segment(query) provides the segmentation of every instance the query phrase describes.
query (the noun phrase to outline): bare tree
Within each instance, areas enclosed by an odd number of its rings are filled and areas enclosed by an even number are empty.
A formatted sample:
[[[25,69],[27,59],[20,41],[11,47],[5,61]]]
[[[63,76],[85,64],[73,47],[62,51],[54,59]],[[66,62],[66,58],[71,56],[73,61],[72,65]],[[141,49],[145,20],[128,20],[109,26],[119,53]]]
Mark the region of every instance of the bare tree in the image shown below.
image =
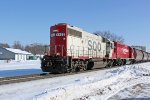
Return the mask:
[[[19,41],[15,41],[12,47],[15,49],[19,49],[24,50],[24,47]]]
[[[6,43],[0,43],[0,47],[6,48],[10,48],[10,46]]]
[[[20,43],[19,41],[15,41],[13,45],[11,47],[15,49],[19,49],[24,50],[31,53],[36,55],[37,54],[44,54],[45,52],[49,52],[49,48],[50,50],[49,45],[39,44],[41,43],[35,43],[28,45],[25,46]],[[6,43],[0,43],[0,47],[6,48],[10,48],[10,46]]]
[[[46,46],[45,45],[37,43],[32,43],[34,44],[27,45],[25,46],[25,50],[32,53],[36,55],[37,54],[44,54],[45,51],[49,51],[44,49],[48,49],[44,47]]]
[[[118,41],[122,43],[124,43],[124,38],[121,36],[119,36],[115,34],[108,31],[100,32],[102,31],[98,31],[93,33],[96,34],[111,40],[114,41]]]

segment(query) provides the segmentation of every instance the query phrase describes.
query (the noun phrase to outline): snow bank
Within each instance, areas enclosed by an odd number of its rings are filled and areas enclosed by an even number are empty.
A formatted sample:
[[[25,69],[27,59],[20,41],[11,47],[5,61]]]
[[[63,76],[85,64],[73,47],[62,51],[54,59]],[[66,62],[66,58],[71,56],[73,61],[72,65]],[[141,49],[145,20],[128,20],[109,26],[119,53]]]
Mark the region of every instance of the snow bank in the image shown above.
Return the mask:
[[[96,72],[92,75],[84,76],[74,80],[75,81],[71,83],[66,85],[62,85],[56,88],[47,89],[42,92],[42,93],[35,96],[34,99],[37,100],[52,100],[50,99],[62,100],[67,99],[65,100],[80,99],[98,99],[102,100],[106,99],[106,100],[116,94],[121,90],[123,90],[123,89],[137,84],[140,83],[150,82],[150,78],[148,77],[143,77],[143,74],[150,74],[150,68],[147,66],[150,66],[150,63],[144,63],[146,64],[128,65],[119,68],[113,69],[107,71],[103,74],[102,75],[100,70]]]
[[[40,67],[40,60],[31,60],[29,61],[18,61],[20,62],[16,61],[12,61],[8,63],[5,63],[5,61],[1,61],[0,66],[0,77],[6,77],[17,76],[24,75],[33,74],[42,73],[42,71]]]
[[[44,79],[28,82],[18,83],[0,86],[0,98],[3,100],[14,100],[65,100],[70,100],[74,99],[77,100],[81,99],[94,100],[105,100],[109,99],[111,100],[113,98],[114,100],[117,99],[112,97],[114,97],[123,90],[136,86],[138,84],[150,84],[150,77],[146,75],[150,75],[150,63],[144,63],[142,64],[131,65],[123,66],[118,68],[114,68],[102,70],[91,72],[79,74],[65,76],[52,78],[48,79]],[[123,99],[127,96],[122,96],[124,94],[119,94],[124,98],[121,99]]]

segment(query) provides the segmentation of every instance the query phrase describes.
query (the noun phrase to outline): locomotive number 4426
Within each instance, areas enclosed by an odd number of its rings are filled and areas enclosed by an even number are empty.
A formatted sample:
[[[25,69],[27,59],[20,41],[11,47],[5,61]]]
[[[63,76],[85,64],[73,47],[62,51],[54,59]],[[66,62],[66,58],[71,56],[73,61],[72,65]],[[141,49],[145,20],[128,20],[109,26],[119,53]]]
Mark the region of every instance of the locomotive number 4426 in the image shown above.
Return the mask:
[[[58,36],[65,36],[65,33],[53,33],[52,32],[51,37]]]

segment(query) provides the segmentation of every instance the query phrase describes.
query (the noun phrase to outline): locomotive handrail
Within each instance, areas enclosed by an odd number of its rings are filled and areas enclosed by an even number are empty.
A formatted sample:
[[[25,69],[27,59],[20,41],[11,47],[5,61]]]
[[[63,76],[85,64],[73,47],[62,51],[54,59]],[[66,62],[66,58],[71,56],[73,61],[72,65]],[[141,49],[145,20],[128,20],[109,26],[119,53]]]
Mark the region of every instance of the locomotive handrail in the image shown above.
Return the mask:
[[[86,47],[77,46],[78,49],[72,48],[74,46],[70,47],[71,48],[67,50],[67,54],[69,54],[70,51],[71,56],[75,57],[73,56],[79,57],[80,56],[93,57],[101,57],[99,56],[98,55],[98,51],[96,50],[97,51],[91,50],[90,50]],[[101,56],[105,55],[104,54],[104,53],[103,51]]]
[[[100,58],[104,56],[104,51],[99,52],[96,50],[89,50],[88,47],[77,46],[71,45],[73,46],[67,47],[70,49],[67,49],[63,46],[65,45],[57,45],[53,46],[50,46],[50,49],[55,49],[50,51],[54,51],[55,55],[56,54],[59,52],[61,56],[62,56],[66,55],[64,54],[65,52],[67,56],[70,55],[68,56],[77,57],[83,57],[81,56],[86,57],[93,58],[91,57]]]

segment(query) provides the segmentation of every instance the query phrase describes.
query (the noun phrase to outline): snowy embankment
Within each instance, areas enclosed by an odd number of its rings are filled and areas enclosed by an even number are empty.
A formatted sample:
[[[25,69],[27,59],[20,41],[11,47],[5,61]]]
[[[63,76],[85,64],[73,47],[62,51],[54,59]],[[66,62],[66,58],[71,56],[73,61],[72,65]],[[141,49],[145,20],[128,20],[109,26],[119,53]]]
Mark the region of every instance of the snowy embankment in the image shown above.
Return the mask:
[[[11,61],[7,63],[6,61],[0,61],[0,77],[8,77],[15,76],[26,75],[33,74],[42,73],[40,66],[40,60],[32,60],[30,61]]]
[[[96,100],[119,99],[131,98],[142,97],[146,97],[150,96],[150,94],[147,89],[142,90],[141,86],[144,89],[144,85],[145,87],[149,85],[150,85],[150,74],[150,63],[142,63],[144,64],[128,65],[119,68],[115,68],[103,70],[92,72],[73,75],[66,76],[47,79],[33,81],[29,82],[19,83],[8,85],[6,85],[0,86],[0,96],[3,100],[11,98],[13,100],[20,100],[18,99],[25,100],[70,100],[75,99],[77,100],[82,99],[86,99],[90,100],[92,99]],[[143,91],[146,92],[146,95],[142,95],[144,94],[139,92],[139,91]],[[134,93],[128,93],[132,91]],[[136,95],[139,94],[138,96]]]
[[[75,80],[75,83],[74,83],[67,85],[62,86],[55,89],[51,89],[46,91],[44,95],[39,95],[34,98],[41,100],[61,99],[94,99],[98,100],[99,99],[101,100],[108,99],[119,92],[119,91],[129,87],[131,87],[137,84],[143,83],[145,84],[150,83],[150,77],[142,75],[150,75],[150,68],[145,67],[150,65],[149,63],[146,64],[141,64],[137,65],[125,66],[107,71],[105,73],[101,74],[99,70],[99,72],[95,72],[94,75],[91,75],[79,78],[80,79]],[[124,97],[125,99],[125,96]]]

